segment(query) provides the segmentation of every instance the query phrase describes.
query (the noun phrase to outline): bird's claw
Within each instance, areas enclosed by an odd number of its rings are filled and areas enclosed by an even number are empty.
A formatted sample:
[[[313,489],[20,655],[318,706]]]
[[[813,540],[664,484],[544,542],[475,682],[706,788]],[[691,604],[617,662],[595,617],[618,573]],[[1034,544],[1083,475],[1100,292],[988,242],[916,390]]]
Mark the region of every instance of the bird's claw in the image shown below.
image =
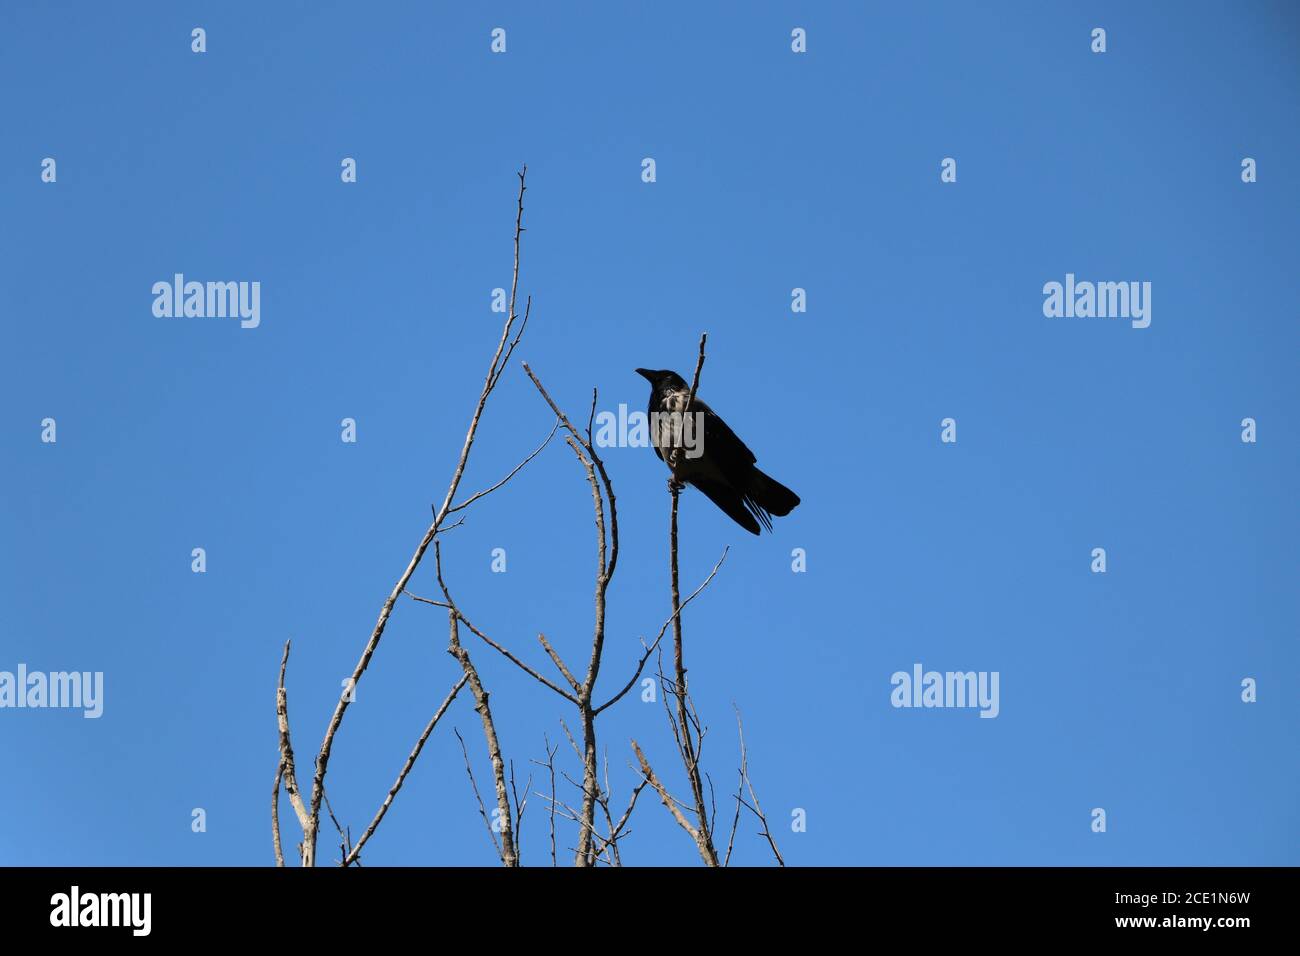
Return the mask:
[[[685,483],[680,481],[674,477],[670,477],[668,480],[668,487],[671,493],[676,494],[680,493],[686,486]]]

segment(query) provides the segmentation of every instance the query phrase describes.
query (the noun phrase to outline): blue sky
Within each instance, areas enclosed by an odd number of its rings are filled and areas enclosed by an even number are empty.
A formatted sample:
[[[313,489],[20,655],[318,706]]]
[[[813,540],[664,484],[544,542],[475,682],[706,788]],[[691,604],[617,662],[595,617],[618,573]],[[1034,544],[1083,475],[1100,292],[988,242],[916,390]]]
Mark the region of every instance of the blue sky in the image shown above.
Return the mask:
[[[700,392],[804,503],[769,536],[751,538],[692,490],[682,499],[682,587],[692,590],[729,544],[727,564],[684,618],[693,695],[710,728],[705,757],[726,821],[737,762],[732,702],[743,710],[753,779],[790,864],[1300,864],[1297,622],[1297,181],[1286,165],[1300,152],[1295,9],[1286,4],[649,4],[134,4],[19,3],[0,11],[0,260],[4,345],[0,379],[0,669],[103,671],[105,713],[0,709],[0,864],[270,864],[268,804],[276,760],[274,685],[283,640],[295,641],[288,682],[296,751],[305,776],[339,689],[445,489],[499,325],[489,293],[508,284],[517,166],[529,164],[522,286],[535,303],[520,352],[569,412],[646,403],[638,365],[690,372],[700,331],[711,338]],[[593,546],[589,494],[568,449],[556,443],[445,538],[447,576],[467,616],[540,667],[539,630],[576,662],[590,641]],[[458,674],[438,609],[401,603],[336,741],[329,781],[334,810],[359,833],[373,814],[421,728]],[[489,780],[478,720],[464,697],[438,729],[364,858],[368,864],[492,864],[451,726],[467,737],[481,786]],[[647,448],[608,450],[623,529],[601,689],[617,688],[668,612],[665,469]],[[507,756],[525,769],[573,710],[480,645],[469,644],[488,684]],[[493,483],[539,442],[551,417],[514,362],[483,419],[465,491]],[[152,283],[186,277],[261,282],[261,325],[152,315]],[[600,719],[617,805],[627,798],[633,736],[678,791],[683,788],[661,709],[631,697]],[[890,707],[892,673],[924,668],[1000,673],[1000,714]],[[1152,283],[1152,323],[1044,316],[1042,287],[1066,277]],[[690,841],[647,794],[622,849],[630,864],[698,863]],[[534,798],[522,824],[524,863],[550,862],[544,806]],[[760,865],[769,857],[747,823],[734,859]],[[357,159],[358,182],[340,182],[341,158]],[[489,52],[492,28],[507,29],[507,53]],[[807,29],[808,53],[790,51],[792,28]],[[939,182],[944,157],[957,159],[957,183]],[[1258,161],[1258,182],[1241,182],[1242,157]],[[206,28],[208,52],[190,52],[193,27]],[[506,549],[508,572],[490,572],[491,549]],[[807,313],[790,311],[792,288],[807,289]],[[431,561],[410,587],[435,592]],[[357,420],[358,442],[340,441],[342,418]],[[1107,549],[1107,573],[1089,571],[1095,547]],[[57,159],[57,182],[41,182],[42,158]],[[806,549],[807,573],[791,572],[791,549]],[[945,417],[957,420],[957,443],[939,441]],[[1257,420],[1258,441],[1241,442],[1242,418]],[[194,547],[207,550],[207,573],[191,573]],[[57,444],[40,441],[45,417],[57,420]],[[1240,700],[1245,677],[1258,680],[1258,702]],[[1107,52],[1089,50],[1096,26],[1107,29]]]

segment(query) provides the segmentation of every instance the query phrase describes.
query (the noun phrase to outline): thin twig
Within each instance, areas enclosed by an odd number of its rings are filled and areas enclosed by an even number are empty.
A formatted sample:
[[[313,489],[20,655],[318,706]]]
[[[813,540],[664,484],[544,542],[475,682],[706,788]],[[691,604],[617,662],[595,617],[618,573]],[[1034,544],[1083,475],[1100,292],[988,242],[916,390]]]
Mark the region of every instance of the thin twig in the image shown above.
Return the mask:
[[[273,836],[273,844],[277,868],[285,866],[282,849],[278,807],[279,807],[279,795],[284,769],[284,762],[282,757],[278,763],[275,778],[271,811]]]
[[[347,866],[358,860],[361,849],[370,838],[380,824],[434,729],[449,707],[468,680],[468,676],[463,674],[444,699],[424,729],[400,771],[396,780],[369,825],[342,864]]]
[[[452,728],[460,744],[464,758],[465,766],[479,809],[480,814],[486,826],[491,840],[499,858],[504,859],[501,846],[498,840],[475,780],[465,741],[457,728]]]
[[[559,695],[572,702],[577,703],[576,697],[554,683],[517,657],[507,649],[472,624],[457,608],[456,612],[461,622],[465,624],[471,632],[526,673]]]
[[[650,782],[644,777],[633,790],[628,805],[617,823],[611,824],[610,837],[603,842],[612,852],[612,865],[621,866],[621,857],[618,847],[618,840],[629,832],[625,829],[642,791]]]
[[[340,864],[347,859],[350,851],[349,842],[349,837],[335,815],[326,793],[324,796],[324,802],[328,813],[340,837],[340,847],[341,851]]]
[[[524,796],[521,801],[516,785],[513,759],[510,764],[509,784],[514,801],[515,815],[514,820],[515,830],[514,834],[517,854],[521,861],[521,853],[518,848],[522,845],[522,831],[524,815],[528,800],[527,795],[532,784],[532,775],[530,774],[524,788]]]
[[[484,688],[470,655],[459,640],[458,622],[463,619],[452,598],[443,576],[439,543],[435,542],[435,565],[438,582],[448,604],[449,644],[448,651],[461,665],[475,700],[475,710],[479,713],[492,767],[501,827],[501,860],[506,867],[518,867],[518,855],[512,832],[511,809],[506,783],[505,766],[494,721],[489,704],[489,694]]]
[[[733,702],[733,707],[736,711],[741,759],[741,779],[747,786],[752,802],[752,806],[743,802],[743,797],[738,793],[738,800],[754,813],[763,826],[760,833],[767,841],[779,865],[785,867],[784,859],[776,844],[765,815],[761,809],[752,780],[748,773],[747,750],[745,743],[743,725],[739,709]]]
[[[707,865],[717,866],[716,857],[702,832],[690,823],[678,806],[679,801],[672,797],[654,772],[637,742],[633,740],[632,745],[640,766],[642,775],[660,796],[661,801],[681,827],[687,832],[696,843],[700,853]]]
[[[658,647],[669,625],[679,619],[682,610],[688,605],[707,587],[723,564],[729,551],[729,546],[724,546],[724,550],[718,561],[704,580],[663,623],[654,641],[649,646],[642,644],[645,648],[632,677],[620,691],[603,704],[594,709],[597,714],[616,703],[631,690],[642,674],[645,664]]]
[[[538,639],[543,648],[557,668],[577,693],[581,693],[581,686],[562,659],[549,642],[543,633],[539,632]]]
[[[420,596],[404,589],[403,593],[417,602],[424,603],[439,607],[445,609],[449,607],[445,602],[435,600]]]
[[[705,359],[705,349],[707,338],[707,333],[702,333],[699,345],[699,351],[697,363],[694,373],[693,379],[686,410],[689,411],[694,401],[698,388],[701,372]]]
[[[547,768],[550,781],[550,795],[549,799],[550,805],[550,837],[552,866],[557,867],[555,817],[555,805],[556,789],[554,757],[558,749],[558,745],[554,748],[550,746],[548,737],[544,732],[544,747],[547,754],[547,761],[543,764],[539,761],[533,760],[534,763]]]
[[[457,463],[442,503],[435,511],[433,520],[382,606],[376,623],[351,676],[350,687],[356,689],[384,633],[393,608],[430,545],[442,529],[462,480],[485,406],[526,326],[532,299],[527,304],[524,318],[512,342],[510,337],[518,315],[516,308],[520,262],[523,204],[527,166],[523,166],[518,174],[519,184],[514,241],[514,259],[509,312],[470,421]],[[353,695],[340,695],[333,712],[316,758],[308,823],[304,829],[304,865],[314,865],[316,836],[318,830],[320,806],[333,743]]]
[[[553,424],[550,432],[539,446],[502,479],[490,487],[474,494],[461,503],[449,509],[449,514],[465,509],[474,502],[499,489],[508,482],[546,447],[558,429],[559,423],[558,417]]]

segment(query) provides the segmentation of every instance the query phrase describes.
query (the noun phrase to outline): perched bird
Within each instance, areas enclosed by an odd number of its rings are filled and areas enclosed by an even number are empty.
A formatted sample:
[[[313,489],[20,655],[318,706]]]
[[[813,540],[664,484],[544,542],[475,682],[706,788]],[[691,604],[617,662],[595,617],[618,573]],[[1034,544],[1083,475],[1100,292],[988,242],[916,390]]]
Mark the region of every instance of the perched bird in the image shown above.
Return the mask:
[[[651,391],[648,411],[652,441],[657,456],[668,465],[672,476],[669,483],[679,487],[686,484],[694,486],[738,524],[755,535],[760,534],[760,524],[771,531],[771,516],[785,516],[800,503],[799,496],[755,467],[756,457],[723,420],[697,396],[689,411],[690,386],[682,377],[670,370],[650,370],[638,368],[635,372],[650,381]]]

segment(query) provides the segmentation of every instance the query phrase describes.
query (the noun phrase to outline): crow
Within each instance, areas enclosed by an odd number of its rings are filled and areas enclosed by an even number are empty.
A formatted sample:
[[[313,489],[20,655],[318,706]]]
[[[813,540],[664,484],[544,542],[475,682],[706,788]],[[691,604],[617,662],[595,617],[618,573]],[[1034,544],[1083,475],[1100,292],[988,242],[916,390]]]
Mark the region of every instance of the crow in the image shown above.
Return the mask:
[[[651,370],[639,368],[635,372],[651,382],[651,393],[648,410],[652,440],[656,455],[668,465],[671,473],[670,486],[679,488],[686,484],[693,485],[739,525],[755,535],[760,534],[760,524],[771,532],[771,516],[785,516],[800,503],[799,496],[755,467],[756,457],[723,420],[697,396],[686,417],[682,415],[690,398],[690,385],[680,376],[671,370]],[[694,426],[702,415],[702,433]]]

